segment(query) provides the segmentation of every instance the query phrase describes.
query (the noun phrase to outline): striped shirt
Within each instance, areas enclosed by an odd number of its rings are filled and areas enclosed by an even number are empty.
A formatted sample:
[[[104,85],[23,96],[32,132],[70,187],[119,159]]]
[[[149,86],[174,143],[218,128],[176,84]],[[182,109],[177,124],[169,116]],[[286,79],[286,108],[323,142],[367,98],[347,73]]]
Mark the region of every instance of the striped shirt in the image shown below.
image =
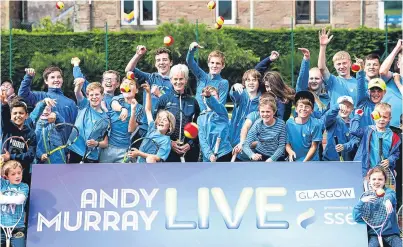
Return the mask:
[[[275,118],[275,122],[272,126],[268,126],[264,124],[262,119],[258,119],[252,126],[248,133],[246,140],[243,146],[243,150],[250,159],[254,153],[262,154],[271,158],[271,160],[275,161],[283,155],[285,149],[286,139],[286,128],[285,123],[282,119]],[[250,149],[250,145],[257,140],[257,145],[254,150]]]

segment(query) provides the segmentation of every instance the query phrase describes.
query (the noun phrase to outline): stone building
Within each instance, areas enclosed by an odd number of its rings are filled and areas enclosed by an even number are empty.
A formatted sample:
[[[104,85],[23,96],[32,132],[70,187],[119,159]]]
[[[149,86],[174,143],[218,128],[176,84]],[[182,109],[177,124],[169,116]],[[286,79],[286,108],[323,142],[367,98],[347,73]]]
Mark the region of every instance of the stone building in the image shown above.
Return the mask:
[[[37,23],[41,17],[50,16],[55,20],[59,18],[71,18],[76,32],[88,31],[94,28],[103,28],[107,21],[110,30],[134,29],[138,30],[153,29],[159,24],[166,22],[174,22],[181,18],[194,22],[213,24],[215,16],[224,16],[226,26],[235,26],[249,28],[288,28],[291,24],[291,17],[295,26],[304,26],[315,27],[330,26],[336,28],[355,28],[360,26],[373,27],[383,27],[384,12],[383,7],[383,1],[373,0],[216,0],[216,10],[209,10],[207,6],[208,0],[185,1],[179,0],[112,0],[108,1],[94,0],[86,0],[64,1],[66,7],[60,12],[55,7],[56,1],[27,1],[1,0],[1,25],[3,29],[8,27],[10,19],[18,25],[18,21],[25,23]]]

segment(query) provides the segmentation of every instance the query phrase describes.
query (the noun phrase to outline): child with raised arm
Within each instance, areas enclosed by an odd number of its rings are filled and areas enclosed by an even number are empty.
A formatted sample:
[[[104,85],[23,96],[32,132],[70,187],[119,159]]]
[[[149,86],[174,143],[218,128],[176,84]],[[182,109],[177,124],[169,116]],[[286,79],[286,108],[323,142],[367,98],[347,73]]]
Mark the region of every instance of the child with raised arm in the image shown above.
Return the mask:
[[[387,80],[387,92],[384,97],[383,101],[388,103],[393,106],[391,125],[395,128],[399,128],[399,119],[401,114],[403,110],[402,105],[402,95],[397,85],[391,80]],[[396,64],[398,71],[394,71],[402,76],[403,75],[403,53],[402,55],[403,40],[399,39],[395,47],[389,55],[384,61],[381,66],[379,71],[380,75],[390,79],[393,75],[390,69],[394,61],[396,56],[398,57]],[[402,77],[400,79],[400,85],[402,82]]]
[[[122,81],[121,86],[121,90],[122,94],[117,96],[113,97],[111,105],[112,106],[112,110],[108,112],[111,120],[111,126],[108,139],[108,147],[101,151],[100,160],[101,163],[121,163],[123,160],[131,141],[131,135],[138,126],[139,137],[145,136],[147,129],[147,122],[144,122],[145,118],[144,109],[142,105],[137,103],[135,97],[138,91],[137,81],[129,79],[125,77]],[[122,117],[122,113],[125,113],[125,118]]]
[[[337,72],[338,76],[335,76],[330,73],[326,65],[326,48],[332,39],[333,35],[329,37],[330,31],[326,32],[326,28],[323,28],[321,32],[319,32],[319,37],[320,49],[318,61],[318,66],[320,70],[324,80],[326,88],[330,97],[330,108],[337,103],[337,99],[341,96],[348,96],[352,97],[353,101],[357,104],[357,82],[356,78],[351,76],[351,58],[348,52],[344,51],[340,51],[336,53],[333,57],[333,64]]]
[[[247,135],[247,137],[243,147],[245,153],[252,161],[261,161],[271,162],[276,161],[283,155],[286,142],[286,127],[283,120],[275,117],[274,116],[277,109],[274,101],[266,98],[266,99],[260,101],[259,106],[259,112],[260,118],[252,126]],[[255,147],[252,150],[251,146]]]
[[[158,101],[161,96],[167,93],[170,93],[173,89],[169,76],[171,68],[173,64],[171,52],[170,50],[164,47],[162,48],[158,48],[155,52],[155,66],[158,72],[150,73],[144,72],[137,68],[137,64],[147,51],[146,47],[142,45],[137,45],[136,53],[126,66],[125,72],[133,71],[136,77],[141,85],[145,80],[150,84],[152,96],[152,111],[155,112]],[[145,103],[146,97],[146,93],[143,91],[143,106]]]
[[[18,92],[18,95],[24,98],[25,101],[30,105],[34,106],[38,102],[46,98],[55,99],[58,103],[55,110],[60,113],[67,123],[74,124],[77,116],[77,107],[74,101],[68,97],[64,96],[62,89],[63,81],[63,75],[61,69],[57,67],[49,67],[44,70],[43,74],[43,78],[45,83],[48,87],[48,92],[36,91],[31,91],[32,81],[35,75],[35,70],[31,68],[26,69],[26,75],[25,75]]]
[[[42,101],[38,102],[36,106],[32,112],[31,112],[30,116],[35,126],[35,131],[38,142],[36,150],[36,159],[38,163],[61,164],[67,163],[66,154],[66,150],[60,150],[54,153],[49,156],[47,154],[50,150],[49,144],[49,130],[59,123],[64,123],[64,118],[57,112],[51,111],[56,105],[57,103],[54,99],[46,98]],[[64,145],[63,144],[59,136],[55,136],[51,135],[50,138],[53,138],[55,143],[60,139],[60,145]]]
[[[338,105],[334,105],[331,109],[327,111],[323,117],[324,126],[327,132],[327,143],[325,148],[323,152],[323,160],[330,161],[340,161],[339,152],[342,155],[343,161],[349,161],[353,160],[354,156],[354,152],[357,147],[359,140],[355,137],[350,134],[350,115],[354,109],[354,104],[353,99],[349,96],[341,96],[337,101]],[[335,138],[337,138],[338,143],[337,144]]]
[[[194,42],[190,44],[188,53],[187,54],[186,63],[188,64],[189,68],[195,76],[197,80],[196,97],[197,102],[199,103],[200,109],[202,111],[206,109],[206,106],[203,101],[202,96],[202,90],[207,86],[212,86],[218,89],[219,95],[219,102],[224,105],[226,103],[229,86],[228,80],[222,78],[220,74],[222,70],[225,66],[225,58],[224,54],[220,51],[216,50],[211,52],[208,57],[208,61],[209,73],[204,72],[199,66],[196,62],[194,58],[194,53],[197,48],[201,48],[197,42]]]
[[[258,110],[259,99],[261,94],[264,89],[264,85],[261,85],[260,81],[261,75],[257,70],[252,69],[245,72],[242,79],[242,84],[238,83],[233,85],[230,91],[230,97],[234,104],[234,108],[232,114],[230,125],[230,137],[231,145],[234,146],[239,143],[240,133],[243,124],[247,115],[252,112]]]
[[[16,224],[11,236],[10,242],[12,247],[25,247],[26,227],[24,223],[24,215],[23,210],[27,201],[29,193],[29,187],[27,183],[22,182],[23,174],[23,167],[17,160],[10,160],[5,162],[1,168],[1,172],[0,176],[5,178],[0,178],[1,183],[0,192],[0,222],[8,226]],[[1,228],[1,246],[6,246],[6,234]]]
[[[27,106],[25,102],[19,100],[19,98],[14,98],[9,104],[2,102],[1,120],[2,124],[2,136],[3,142],[10,137],[15,136],[23,137],[29,148],[26,151],[26,144],[21,140],[15,139],[2,147],[1,156],[4,162],[11,160],[15,160],[21,163],[24,169],[24,182],[30,185],[30,169],[35,157],[35,150],[37,145],[37,141],[35,131],[29,127],[25,120],[28,118]]]
[[[401,247],[402,243],[396,215],[395,216],[397,202],[396,197],[396,193],[392,189],[385,187],[385,183],[387,179],[385,171],[378,167],[371,169],[368,173],[367,178],[373,190],[381,189],[385,190],[384,200],[384,204],[388,215],[384,227],[383,225],[382,237],[383,243],[387,244],[391,247]],[[369,203],[377,199],[375,195],[368,195],[370,196],[365,196],[360,199],[357,205],[354,206],[353,213],[353,217],[356,222],[366,224],[362,216],[365,203]],[[367,227],[368,231],[368,246],[371,247],[379,246],[378,237],[377,233],[370,227]]]
[[[103,100],[105,103],[107,109],[110,110],[111,108],[111,102],[113,97],[114,97],[116,89],[119,88],[120,80],[120,75],[117,71],[113,70],[108,70],[103,73],[102,78],[102,86],[104,89],[104,96]],[[73,66],[73,73],[74,79],[79,78],[84,78],[85,80],[85,77],[81,70],[79,66],[81,60],[77,57],[73,57],[71,61],[71,63]],[[89,85],[89,83],[86,79],[85,81],[82,88],[83,94],[85,94],[87,86]]]
[[[311,116],[313,111],[314,97],[312,93],[308,91],[300,91],[295,96],[295,106],[298,116],[294,118],[290,118],[286,123],[287,139],[286,149],[289,161],[318,161],[319,157],[318,146],[322,140],[322,125],[321,121]]]
[[[171,112],[164,110],[160,110],[157,114],[155,122],[152,115],[151,96],[150,87],[147,83],[140,85],[146,93],[146,99],[145,112],[147,117],[148,123],[148,131],[146,137],[148,140],[143,141],[139,149],[133,147],[128,153],[128,157],[133,159],[138,158],[137,163],[153,163],[162,161],[166,161],[170,153],[171,149],[171,141],[169,135],[174,132],[175,126],[175,118]],[[154,144],[151,143],[150,139],[154,140],[158,147],[158,151],[156,152],[156,148]]]
[[[305,48],[297,48],[302,52],[304,56],[302,60],[299,74],[296,85],[296,92],[303,91],[310,91],[314,95],[315,99],[313,117],[320,119],[326,112],[329,108],[330,99],[329,95],[325,91],[323,85],[323,80],[322,75],[320,71],[317,67],[310,68],[310,51]]]
[[[231,152],[232,148],[229,139],[229,134],[228,113],[224,105],[219,103],[218,89],[208,86],[202,90],[202,95],[208,110],[203,111],[197,120],[199,131],[198,135],[202,154],[202,160],[205,162],[225,162],[231,160]],[[217,141],[219,137],[221,140]]]
[[[81,91],[85,78],[77,78],[74,82],[75,87],[74,90],[79,109],[79,113],[75,122],[75,126],[79,129],[79,136],[76,142],[67,148],[70,150],[70,158],[69,163],[80,163],[85,158],[84,162],[89,163],[97,163],[99,155],[99,148],[106,148],[108,145],[108,138],[106,135],[101,142],[93,139],[89,139],[91,133],[96,122],[101,119],[108,119],[107,113],[107,109],[102,109],[101,104],[103,97],[103,88],[101,84],[97,82],[90,83],[86,89],[86,96],[85,98]],[[85,155],[86,147],[95,148],[89,153],[88,157],[82,157]],[[98,129],[99,135],[100,135],[106,131],[103,129]]]
[[[388,127],[391,120],[391,107],[389,104],[381,102],[376,105],[374,111],[379,115],[379,119],[375,120],[375,125],[365,126],[359,129],[359,117],[355,116],[352,121],[351,128],[351,134],[361,139],[357,152],[354,158],[354,161],[361,161],[362,167],[362,175],[365,177],[369,169],[374,167],[380,164],[383,168],[388,168],[393,172],[396,160],[399,158],[400,153],[399,146],[401,142],[400,137]],[[379,139],[383,137],[383,143],[382,152],[384,157],[382,161],[379,155]]]

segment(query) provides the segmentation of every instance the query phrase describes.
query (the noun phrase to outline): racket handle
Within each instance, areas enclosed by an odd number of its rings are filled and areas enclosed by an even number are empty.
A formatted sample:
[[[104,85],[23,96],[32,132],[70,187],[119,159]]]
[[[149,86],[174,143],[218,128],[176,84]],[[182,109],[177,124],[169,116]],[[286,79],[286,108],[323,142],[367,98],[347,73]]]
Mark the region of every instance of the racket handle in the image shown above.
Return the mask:
[[[184,156],[180,156],[180,159],[181,163],[186,163],[185,158]]]
[[[384,247],[382,237],[380,236],[378,236],[378,240],[380,247]]]
[[[339,158],[340,161],[344,161],[343,157],[341,152],[338,152]],[[334,136],[334,140],[336,145],[338,145],[339,144],[338,137],[336,136]]]
[[[9,238],[7,239],[6,240],[6,247],[10,247],[11,245],[10,244],[11,240]]]
[[[217,156],[221,140],[221,139],[219,136],[216,141],[214,152],[214,155]]]
[[[383,138],[381,138],[383,137],[379,138],[379,157],[381,161],[384,159],[383,156]]]
[[[231,162],[235,162],[237,155],[235,152],[232,156],[231,161]]]

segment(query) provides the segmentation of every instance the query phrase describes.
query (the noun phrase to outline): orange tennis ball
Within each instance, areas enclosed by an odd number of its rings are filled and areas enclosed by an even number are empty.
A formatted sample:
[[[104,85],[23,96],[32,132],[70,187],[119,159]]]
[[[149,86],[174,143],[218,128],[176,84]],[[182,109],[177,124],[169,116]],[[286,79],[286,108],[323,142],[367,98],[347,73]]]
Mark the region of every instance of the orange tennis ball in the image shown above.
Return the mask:
[[[215,29],[219,30],[220,29],[222,28],[222,25],[220,25],[217,23],[215,23]]]
[[[222,26],[224,23],[224,18],[221,16],[220,15],[217,19],[216,24],[217,22],[217,24]]]
[[[351,66],[351,70],[356,73],[357,72],[361,70],[361,66],[358,64],[354,64]]]
[[[128,83],[123,83],[120,87],[121,94],[122,93],[129,93],[131,91],[130,86]]]
[[[375,120],[375,121],[380,119],[381,118],[379,112],[377,111],[373,111],[371,114],[372,119]]]
[[[64,3],[62,1],[58,1],[56,4],[56,8],[60,10],[64,8]]]
[[[376,191],[376,195],[379,197],[383,197],[385,194],[385,190],[380,188],[381,189],[377,189]]]
[[[128,71],[126,74],[126,76],[128,79],[135,80],[135,75],[132,71]]]
[[[194,139],[198,136],[198,125],[196,123],[192,122],[187,124],[186,124],[184,128],[184,134],[187,138]]]
[[[209,9],[210,10],[211,10],[215,9],[216,5],[216,2],[215,1],[212,1],[208,2],[207,6]]]
[[[174,42],[174,40],[172,36],[165,36],[163,41],[166,46],[171,46]]]

